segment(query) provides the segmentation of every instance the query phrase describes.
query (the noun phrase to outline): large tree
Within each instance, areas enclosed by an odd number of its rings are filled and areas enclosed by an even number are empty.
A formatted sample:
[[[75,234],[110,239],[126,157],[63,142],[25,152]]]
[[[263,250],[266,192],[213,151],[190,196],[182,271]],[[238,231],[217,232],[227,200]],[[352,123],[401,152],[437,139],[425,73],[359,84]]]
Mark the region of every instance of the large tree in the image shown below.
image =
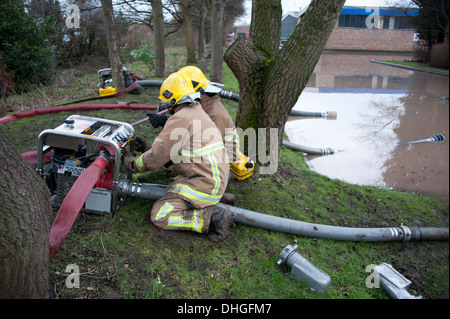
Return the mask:
[[[306,12],[287,42],[279,50],[280,42],[282,10],[281,0],[253,0],[249,42],[239,38],[229,47],[225,54],[224,59],[235,75],[239,83],[240,91],[240,99],[236,123],[241,129],[252,128],[265,128],[268,135],[270,131],[268,127],[278,129],[278,147],[280,147],[285,124],[289,114],[306,85],[316,65],[344,4],[345,0],[312,0]],[[267,134],[267,144],[271,140]]]
[[[226,1],[218,0],[212,0],[211,23],[211,68],[210,81],[222,83],[223,71],[223,40],[224,24],[223,26],[224,18],[224,9]]]
[[[187,63],[192,64],[198,63],[195,54],[195,46],[193,30],[192,23],[192,19],[190,10],[189,1],[187,0],[180,0],[180,4],[181,6],[184,24],[185,34],[186,47],[187,53]]]
[[[412,0],[410,2],[419,8],[419,15],[412,17],[411,21],[420,35],[420,38],[424,40],[430,51],[433,44],[441,43],[448,39],[449,27],[449,0]]]
[[[116,30],[112,0],[101,0],[103,14],[104,18],[105,30],[107,41],[108,51],[110,63],[112,79],[115,87],[119,91],[125,88],[123,73],[122,68],[122,64],[120,58],[119,42],[117,37]]]
[[[154,73],[156,77],[164,77],[165,73],[165,57],[164,34],[164,21],[162,1],[160,0],[151,0],[153,20],[154,27],[153,28],[154,32],[155,48],[155,69]]]
[[[48,271],[49,249],[49,235],[51,211],[50,194],[45,183],[24,159],[20,155],[0,128],[0,163],[2,168],[0,172],[0,198],[1,202],[0,211],[0,298],[48,298]]]

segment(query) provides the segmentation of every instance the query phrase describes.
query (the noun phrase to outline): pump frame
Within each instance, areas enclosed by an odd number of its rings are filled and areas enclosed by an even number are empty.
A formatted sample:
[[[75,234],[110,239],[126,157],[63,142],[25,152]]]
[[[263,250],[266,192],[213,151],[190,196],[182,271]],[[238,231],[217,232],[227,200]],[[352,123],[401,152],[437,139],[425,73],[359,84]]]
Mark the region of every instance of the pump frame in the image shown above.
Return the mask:
[[[97,148],[101,145],[107,149],[114,158],[113,185],[111,189],[112,198],[111,199],[111,209],[109,213],[114,215],[117,211],[119,207],[119,197],[116,185],[119,180],[121,161],[121,151],[122,147],[115,141],[112,138],[100,137],[82,134],[78,132],[71,132],[70,126],[66,129],[62,129],[62,125],[61,125],[54,129],[46,129],[39,134],[37,144],[37,162],[36,171],[42,178],[44,174],[43,165],[43,154],[51,148],[49,147],[57,147],[76,150],[79,145],[90,143],[97,144]],[[77,118],[95,122],[100,122],[106,124],[116,125],[120,128],[128,129],[131,135],[129,137],[129,141],[133,139],[135,135],[135,131],[132,125],[124,122],[109,120],[93,117],[77,115],[71,115],[64,122]],[[130,178],[129,174],[126,178]],[[132,152],[132,146],[130,146],[131,150]]]

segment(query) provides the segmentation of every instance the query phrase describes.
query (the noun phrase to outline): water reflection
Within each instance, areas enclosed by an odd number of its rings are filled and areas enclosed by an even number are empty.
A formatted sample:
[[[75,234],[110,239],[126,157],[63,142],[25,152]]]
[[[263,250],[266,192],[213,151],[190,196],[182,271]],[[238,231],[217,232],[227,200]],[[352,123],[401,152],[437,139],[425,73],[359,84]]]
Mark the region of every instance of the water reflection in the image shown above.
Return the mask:
[[[300,97],[294,109],[309,111],[337,111],[337,120],[330,120],[311,118],[291,118],[286,125],[286,133],[292,142],[308,146],[324,148],[330,147],[339,151],[332,156],[310,157],[308,163],[312,169],[324,175],[357,184],[377,186],[428,193],[443,200],[448,200],[449,196],[449,147],[449,101],[442,96],[448,96],[449,82],[447,77],[441,77],[373,63],[369,60],[402,60],[408,56],[393,56],[347,53],[328,53],[323,54],[306,88]],[[441,132],[447,139],[443,142],[398,146],[399,143],[425,138]]]

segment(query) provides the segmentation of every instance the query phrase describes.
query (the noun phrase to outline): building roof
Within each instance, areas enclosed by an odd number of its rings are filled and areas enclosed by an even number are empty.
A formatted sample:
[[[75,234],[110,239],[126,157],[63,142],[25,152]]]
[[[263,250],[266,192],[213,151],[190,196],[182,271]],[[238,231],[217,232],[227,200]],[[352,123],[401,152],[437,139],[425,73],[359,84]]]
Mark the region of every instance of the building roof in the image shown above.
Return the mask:
[[[291,16],[297,19],[305,13],[309,6],[309,3],[306,7],[302,8],[300,8],[300,11],[290,11],[283,15],[282,18],[282,22],[286,17]]]
[[[379,15],[384,16],[416,16],[420,13],[417,9],[403,8],[381,7],[376,7],[354,6],[344,6],[342,9],[340,14],[355,15],[369,15],[373,14],[375,9],[379,9]],[[297,19],[305,13],[309,6],[309,4],[305,7],[300,9],[300,11],[290,11],[283,15],[282,22],[286,17],[291,16]]]

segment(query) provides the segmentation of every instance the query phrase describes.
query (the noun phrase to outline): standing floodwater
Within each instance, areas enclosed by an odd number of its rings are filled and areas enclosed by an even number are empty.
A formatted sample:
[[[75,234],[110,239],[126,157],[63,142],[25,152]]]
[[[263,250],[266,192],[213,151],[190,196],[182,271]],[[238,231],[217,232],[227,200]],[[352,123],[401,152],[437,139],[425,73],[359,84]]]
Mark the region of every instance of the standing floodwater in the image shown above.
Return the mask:
[[[309,82],[293,110],[312,111],[316,112],[337,111],[337,119],[305,118],[291,117],[286,126],[286,133],[291,142],[310,147],[325,148],[329,147],[337,151],[333,156],[308,156],[308,163],[312,170],[329,177],[340,179],[354,184],[371,185],[409,191],[423,192],[448,202],[449,196],[449,77],[438,76],[370,62],[370,60],[402,60],[411,56],[352,53],[325,53],[321,57]],[[442,134],[446,137],[443,142],[398,145],[405,142],[428,138],[435,134]]]

